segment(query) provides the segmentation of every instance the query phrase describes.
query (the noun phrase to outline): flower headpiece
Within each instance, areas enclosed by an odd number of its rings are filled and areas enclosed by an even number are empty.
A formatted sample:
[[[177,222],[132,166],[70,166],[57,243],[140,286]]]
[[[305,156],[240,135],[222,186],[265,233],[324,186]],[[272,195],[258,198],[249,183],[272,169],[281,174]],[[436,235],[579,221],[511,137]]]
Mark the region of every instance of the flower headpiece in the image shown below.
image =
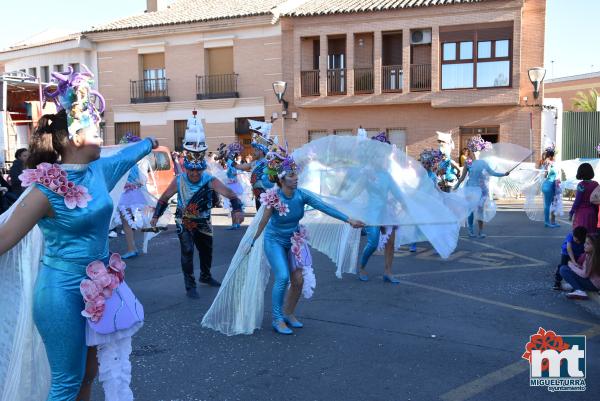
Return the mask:
[[[488,141],[486,141],[480,136],[482,135],[477,135],[470,138],[467,144],[467,148],[472,152],[488,151],[492,149],[492,143]]]
[[[293,173],[297,173],[298,167],[294,160],[292,156],[287,154],[285,150],[279,147],[279,152],[275,151],[271,151],[266,155],[267,163],[267,168],[265,172],[273,182],[275,177],[282,178],[287,174]]]
[[[377,140],[384,143],[391,144],[386,135],[385,132],[380,132],[379,134],[371,138],[373,140]]]
[[[429,170],[433,169],[443,160],[444,154],[440,150],[434,149],[426,149],[421,152],[418,159],[425,169]]]
[[[552,153],[554,154],[556,152],[556,148],[555,144],[552,144],[544,149],[544,152],[545,154]]]
[[[596,150],[599,155],[600,153],[600,143],[596,146]]]
[[[119,143],[121,144],[125,144],[137,142],[141,141],[141,138],[135,135],[131,132],[127,132],[124,137],[122,137]]]
[[[258,121],[252,120],[248,120],[250,130],[253,131],[252,140],[252,147],[256,148],[262,151],[265,155],[269,152],[269,148],[271,148],[275,143],[271,137],[270,134],[272,128],[272,124],[267,122]]]
[[[101,119],[101,114],[105,108],[105,101],[101,94],[97,91],[92,89],[94,82],[93,75],[87,67],[82,64],[81,67],[84,72],[75,72],[70,65],[68,73],[53,72],[52,75],[57,81],[57,86],[56,90],[52,91],[52,85],[47,86],[44,90],[45,100],[51,99],[56,105],[59,110],[65,110],[67,115],[67,121],[69,137],[71,139],[79,130],[87,128],[94,125],[98,126]],[[96,102],[97,100],[99,104],[97,107]]]
[[[239,155],[243,152],[243,145],[238,142],[233,142],[227,146],[227,157],[233,159]]]

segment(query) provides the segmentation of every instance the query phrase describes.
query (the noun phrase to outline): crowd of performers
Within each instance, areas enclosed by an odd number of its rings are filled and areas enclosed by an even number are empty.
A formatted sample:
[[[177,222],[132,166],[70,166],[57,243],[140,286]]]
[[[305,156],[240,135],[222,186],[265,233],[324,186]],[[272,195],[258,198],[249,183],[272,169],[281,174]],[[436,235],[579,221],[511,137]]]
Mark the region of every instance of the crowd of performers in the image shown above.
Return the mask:
[[[294,312],[301,296],[310,298],[317,287],[309,245],[326,253],[337,265],[339,272],[355,273],[361,281],[368,281],[367,263],[377,249],[384,250],[383,282],[399,284],[392,271],[393,251],[403,244],[415,251],[417,242],[428,242],[443,259],[455,250],[461,227],[466,220],[469,237],[485,238],[483,228],[495,212],[489,177],[506,177],[531,154],[515,145],[489,143],[479,136],[470,139],[460,166],[451,159],[454,143],[450,133],[438,133],[438,149],[424,149],[417,162],[391,144],[384,132],[372,138],[326,137],[291,152],[272,135],[270,123],[250,121],[254,159],[250,163],[240,160],[244,149],[239,143],[221,145],[213,158],[206,158],[207,147],[201,120],[189,118],[183,145],[183,166],[157,200],[145,190],[149,169],[144,159],[159,144],[153,139],[127,135],[121,147],[103,148],[98,126],[105,101],[93,88],[93,76],[84,65],[81,72],[52,73],[59,85],[45,91],[46,98],[55,102],[58,112],[42,116],[32,139],[27,169],[19,177],[26,191],[0,219],[0,288],[5,295],[0,303],[3,335],[0,340],[2,399],[66,401],[89,400],[92,380],[98,375],[108,401],[131,400],[131,339],[144,323],[143,307],[125,282],[125,260],[137,256],[132,229],[156,227],[168,211],[170,198],[177,196],[175,222],[181,250],[181,264],[186,295],[198,299],[193,264],[195,248],[200,260],[200,282],[220,289],[201,324],[228,335],[249,334],[262,326],[264,295],[270,271],[275,275],[271,297],[273,330],[286,336],[303,327]],[[594,254],[600,197],[592,166],[585,163],[579,166],[576,198],[570,213],[576,230],[565,240],[561,262],[555,274],[557,288],[563,279],[573,286],[573,297],[583,297],[584,290],[600,288]],[[240,229],[245,212],[254,203],[257,212],[239,244],[222,284],[211,275],[213,244],[212,210],[222,197],[231,214],[231,230]],[[560,176],[554,162],[554,148],[548,148],[534,171],[538,180],[530,189],[530,198],[543,197],[543,217],[546,227],[557,228],[556,217],[562,210]],[[108,228],[120,222],[126,234],[127,254],[109,253]],[[366,244],[359,256],[361,230],[366,234]]]

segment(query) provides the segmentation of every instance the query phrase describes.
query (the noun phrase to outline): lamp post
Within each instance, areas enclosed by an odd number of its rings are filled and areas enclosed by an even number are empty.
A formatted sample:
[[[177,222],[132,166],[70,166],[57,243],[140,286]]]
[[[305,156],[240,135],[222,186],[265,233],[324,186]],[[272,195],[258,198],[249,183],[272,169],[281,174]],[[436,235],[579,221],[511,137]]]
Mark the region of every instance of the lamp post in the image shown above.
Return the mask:
[[[284,98],[285,93],[287,88],[287,82],[283,81],[275,81],[272,85],[275,95],[279,103],[283,105],[282,117],[281,122],[282,120],[282,133],[283,139],[287,148],[287,141],[285,133],[285,118],[287,114],[288,102]]]
[[[533,67],[528,70],[528,75],[534,89],[533,91],[534,99],[538,99],[539,95],[539,89],[543,81],[546,74],[546,70],[542,67]]]

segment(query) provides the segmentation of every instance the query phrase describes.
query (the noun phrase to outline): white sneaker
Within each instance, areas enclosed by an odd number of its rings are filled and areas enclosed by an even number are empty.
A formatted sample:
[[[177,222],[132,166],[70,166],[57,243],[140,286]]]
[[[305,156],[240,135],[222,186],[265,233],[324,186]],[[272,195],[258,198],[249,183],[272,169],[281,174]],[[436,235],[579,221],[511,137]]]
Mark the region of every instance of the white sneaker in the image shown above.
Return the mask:
[[[121,231],[121,235],[124,235],[125,233],[122,229]]]
[[[119,235],[114,231],[110,231],[108,235],[111,238],[115,238]]]
[[[580,299],[585,300],[583,299],[588,299],[588,297],[587,293],[581,290],[576,290],[566,294],[566,296],[567,298],[572,299]]]
[[[562,280],[561,285],[562,292],[563,291],[573,291],[573,287],[564,280]]]

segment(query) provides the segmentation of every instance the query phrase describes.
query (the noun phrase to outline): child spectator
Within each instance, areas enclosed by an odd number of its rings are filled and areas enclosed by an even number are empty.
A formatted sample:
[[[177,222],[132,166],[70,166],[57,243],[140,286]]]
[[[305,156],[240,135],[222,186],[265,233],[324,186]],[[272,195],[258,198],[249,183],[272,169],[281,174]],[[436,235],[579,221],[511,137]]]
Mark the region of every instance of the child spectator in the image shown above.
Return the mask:
[[[561,266],[560,271],[561,277],[573,287],[573,291],[565,295],[570,299],[588,299],[588,294],[584,291],[599,291],[600,287],[600,237],[589,233],[584,244],[584,254],[580,256],[578,263],[568,262],[568,265]]]
[[[559,264],[557,267],[555,275],[555,281],[553,289],[557,290],[561,290],[561,284],[562,278],[560,274],[560,270],[561,266],[567,266],[569,261],[576,263],[580,257],[584,252],[584,245],[587,233],[587,228],[578,225],[573,231],[567,235],[562,245],[561,259]]]

